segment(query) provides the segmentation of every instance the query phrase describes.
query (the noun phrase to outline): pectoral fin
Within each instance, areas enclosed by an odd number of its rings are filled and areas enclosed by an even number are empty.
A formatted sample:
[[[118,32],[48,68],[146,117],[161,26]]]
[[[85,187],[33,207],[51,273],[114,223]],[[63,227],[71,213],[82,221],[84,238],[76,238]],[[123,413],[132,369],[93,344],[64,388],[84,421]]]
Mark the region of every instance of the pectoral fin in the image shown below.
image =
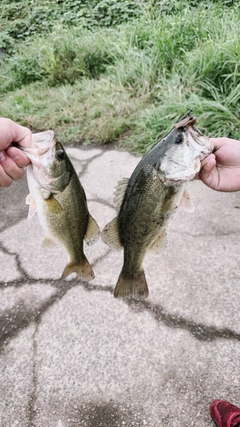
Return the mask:
[[[35,214],[36,212],[37,214],[37,209],[36,204],[31,194],[29,193],[27,197],[26,198],[26,204],[29,205],[28,218],[29,219],[31,219]]]
[[[47,204],[48,210],[53,214],[61,214],[63,210],[60,204],[53,195],[50,195],[50,197],[45,199],[44,199]]]
[[[184,190],[180,204],[186,212],[191,213],[194,211],[194,207],[190,197],[186,190],[185,192]]]
[[[119,237],[117,222],[117,217],[110,222],[106,225],[101,234],[102,239],[104,243],[108,245],[111,249],[116,250],[121,250],[122,246]]]
[[[89,245],[91,245],[95,243],[99,237],[100,233],[100,230],[98,225],[94,218],[89,214],[88,224],[86,233],[84,238],[85,242]]]

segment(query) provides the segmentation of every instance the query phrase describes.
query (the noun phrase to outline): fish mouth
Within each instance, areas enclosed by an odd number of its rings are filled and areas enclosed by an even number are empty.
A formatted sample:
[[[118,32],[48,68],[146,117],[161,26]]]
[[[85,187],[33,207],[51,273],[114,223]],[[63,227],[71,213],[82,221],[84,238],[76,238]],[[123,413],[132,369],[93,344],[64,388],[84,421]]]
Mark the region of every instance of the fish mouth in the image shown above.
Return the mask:
[[[42,165],[41,164],[41,157],[50,152],[54,146],[56,142],[54,136],[54,132],[51,130],[47,131],[38,133],[32,135],[32,146],[27,148],[23,148],[21,147],[22,150],[32,163],[33,163],[38,166]]]
[[[209,138],[208,137],[203,135],[195,126],[188,125],[186,128],[187,142],[189,147],[191,147],[195,150],[198,151],[201,156],[201,160],[213,151],[213,145]]]
[[[50,130],[38,133],[32,135],[32,146],[27,148],[22,149],[31,162],[28,166],[32,168],[35,178],[42,188],[47,191],[51,193],[56,194],[60,192],[57,188],[56,183],[64,176],[64,172],[59,176],[53,177],[49,171],[48,165],[52,164],[52,160],[54,157],[54,148],[56,144],[56,141],[54,137],[54,131]]]
[[[50,130],[48,131],[46,131],[35,134],[32,135],[32,139],[33,147],[34,148],[39,150],[39,155],[40,155],[44,154],[55,145],[54,132],[55,131]]]
[[[175,123],[174,127],[177,129],[181,128],[185,128],[187,126],[194,126],[197,121],[197,118],[192,115],[191,116],[192,110],[189,110],[180,120],[176,125]]]
[[[188,146],[193,148],[201,153],[201,157],[202,159],[213,151],[213,145],[208,137],[202,134],[202,133],[195,125],[197,122],[197,118],[191,114],[193,110],[189,110],[174,127],[177,129],[183,128],[183,130],[185,130],[187,137],[187,141],[186,141]]]

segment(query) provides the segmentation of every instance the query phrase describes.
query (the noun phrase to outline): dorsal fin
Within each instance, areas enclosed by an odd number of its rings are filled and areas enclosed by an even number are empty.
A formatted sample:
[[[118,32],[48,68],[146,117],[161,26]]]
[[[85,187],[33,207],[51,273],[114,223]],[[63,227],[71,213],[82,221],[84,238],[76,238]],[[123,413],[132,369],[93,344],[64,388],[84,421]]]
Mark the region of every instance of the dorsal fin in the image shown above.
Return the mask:
[[[121,206],[126,189],[128,185],[129,179],[130,178],[124,178],[120,181],[119,181],[115,189],[114,195],[115,195],[113,200],[116,207],[119,212]]]

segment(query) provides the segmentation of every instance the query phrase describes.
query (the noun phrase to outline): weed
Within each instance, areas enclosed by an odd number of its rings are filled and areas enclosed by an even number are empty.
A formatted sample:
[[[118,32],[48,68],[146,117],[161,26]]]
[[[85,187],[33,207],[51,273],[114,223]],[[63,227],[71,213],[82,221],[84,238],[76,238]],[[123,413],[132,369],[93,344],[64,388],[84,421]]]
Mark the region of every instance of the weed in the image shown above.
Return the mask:
[[[240,9],[238,2],[216,1],[167,2],[163,0],[141,1],[123,1],[109,0],[80,2],[72,0],[53,2],[49,0],[36,4],[31,0],[21,0],[10,2],[3,0],[3,24],[0,30],[2,45],[0,68],[1,115],[10,117],[35,130],[54,129],[57,136],[63,142],[83,141],[103,143],[115,142],[135,152],[143,153],[171,128],[175,121],[191,107],[199,120],[200,128],[210,135],[215,136],[227,135],[239,139],[240,124],[240,31],[239,27]]]

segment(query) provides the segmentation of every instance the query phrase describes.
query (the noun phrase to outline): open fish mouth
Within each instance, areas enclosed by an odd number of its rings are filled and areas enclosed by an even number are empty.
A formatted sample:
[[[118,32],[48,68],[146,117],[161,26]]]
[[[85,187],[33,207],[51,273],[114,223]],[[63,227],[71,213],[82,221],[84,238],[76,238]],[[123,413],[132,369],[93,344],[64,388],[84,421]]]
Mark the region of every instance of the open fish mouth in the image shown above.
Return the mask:
[[[41,157],[48,153],[51,155],[52,151],[53,148],[56,142],[54,136],[54,132],[51,130],[47,131],[38,133],[32,135],[32,146],[27,148],[21,148],[32,163],[38,166],[40,166],[41,162]]]
[[[199,151],[201,160],[206,156],[212,151],[212,144],[210,140],[207,136],[203,135],[202,132],[194,125],[197,123],[197,119],[195,116],[191,115],[192,110],[189,110],[178,123],[173,126],[177,129],[182,128],[186,131],[187,138],[186,142],[188,146],[193,148],[194,150]]]
[[[185,128],[188,124],[189,127],[189,125],[193,126],[197,122],[197,118],[195,116],[191,115],[192,111],[193,110],[189,110],[181,119],[178,123],[173,126],[177,129],[181,128]]]
[[[36,181],[40,184],[42,188],[48,192],[55,194],[59,193],[61,190],[57,188],[57,183],[63,180],[64,176],[66,173],[65,169],[62,173],[60,173],[56,176],[53,175],[51,167],[55,159],[56,145],[57,143],[52,130],[42,132],[38,133],[32,135],[32,146],[28,148],[22,148],[22,149],[31,162],[28,168],[31,168],[35,177]]]
[[[205,136],[194,126],[190,126],[192,125],[186,127],[187,139],[188,145],[192,147],[196,150],[200,152],[204,155],[205,154],[209,154],[209,151],[213,150],[212,149],[212,144],[210,140],[207,136]]]
[[[51,130],[43,132],[42,132],[35,134],[33,134],[32,138],[33,148],[37,149],[39,153],[39,155],[43,155],[44,154],[55,145],[54,132]]]
[[[211,142],[210,138],[202,134],[200,130],[193,125],[189,124],[187,124],[186,129],[187,141],[186,141],[189,147],[193,149],[196,153],[199,152],[199,159],[202,160],[208,155],[212,152],[213,148],[212,142]]]
[[[191,110],[181,118],[179,122],[174,127],[174,131],[168,135],[169,141],[165,153],[163,152],[159,164],[161,178],[165,186],[171,186],[174,182],[187,181],[194,179],[194,177],[199,171],[201,167],[201,161],[213,151],[213,145],[210,139],[201,132],[195,125],[197,121],[196,117],[190,114]],[[176,142],[180,139],[181,143]]]

